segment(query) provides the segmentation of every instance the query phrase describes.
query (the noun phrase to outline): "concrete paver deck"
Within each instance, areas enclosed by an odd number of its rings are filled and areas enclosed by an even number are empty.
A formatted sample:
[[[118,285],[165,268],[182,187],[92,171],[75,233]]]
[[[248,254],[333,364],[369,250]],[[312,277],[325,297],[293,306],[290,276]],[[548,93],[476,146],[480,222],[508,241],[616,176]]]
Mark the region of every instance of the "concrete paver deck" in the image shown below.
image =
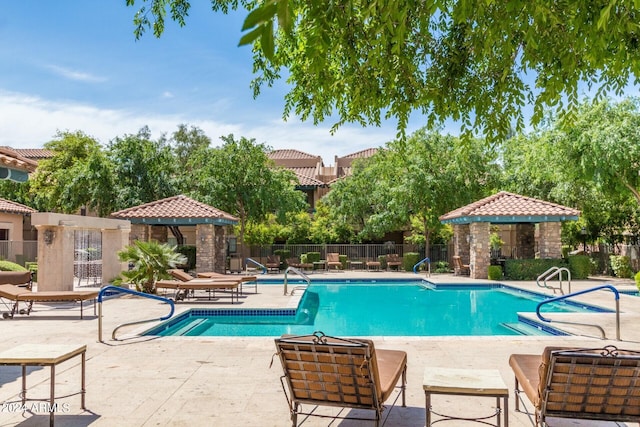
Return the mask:
[[[162,316],[167,313],[167,306],[152,300],[123,296],[103,302],[103,343],[98,342],[98,321],[92,310],[85,310],[85,320],[78,319],[77,308],[70,309],[60,305],[37,305],[30,316],[17,316],[12,320],[0,320],[0,348],[5,349],[26,343],[87,344],[86,411],[81,410],[77,397],[63,398],[56,414],[56,424],[65,426],[290,426],[288,409],[279,379],[282,373],[277,358],[270,368],[275,351],[273,339],[268,337],[141,337],[130,334],[131,339],[111,341],[111,331],[120,323]],[[391,411],[386,426],[423,426],[425,422],[424,394],[422,380],[425,366],[473,369],[498,369],[511,391],[509,420],[512,427],[530,426],[527,415],[514,411],[513,393],[514,381],[508,362],[509,354],[530,352],[540,354],[546,345],[598,347],[608,344],[640,351],[640,298],[623,295],[620,302],[622,342],[599,339],[599,332],[592,328],[574,328],[581,336],[557,337],[547,336],[461,337],[373,337],[377,347],[406,350],[408,354],[407,409],[397,406]],[[19,401],[20,369],[16,367],[0,367],[0,426],[39,426],[48,424],[48,413],[34,405],[34,413],[23,413],[9,402]],[[195,307],[286,307],[297,297],[284,296],[282,286],[265,285],[240,297],[240,305],[221,299],[215,302],[200,301],[177,304],[177,312]],[[435,395],[432,402],[444,413],[468,416],[483,415],[487,410],[487,400],[465,397],[462,401],[455,396]],[[70,361],[58,367],[56,389],[60,395],[74,392],[77,387],[77,363]],[[48,370],[40,368],[29,368],[28,380],[29,396],[49,396]],[[411,273],[361,272],[350,271],[313,274],[310,278],[329,277],[345,278],[356,277],[416,277]],[[370,426],[368,422],[345,420],[336,422],[314,417],[304,421],[303,426]],[[579,298],[586,302],[612,308],[615,301],[607,290]],[[610,313],[591,314],[603,325],[608,337],[615,337],[615,316]],[[470,280],[448,275],[431,277],[435,283],[462,283]],[[602,282],[596,281],[572,282],[572,290],[586,289]],[[616,424],[597,422],[563,423],[555,425],[603,426]],[[515,282],[513,286],[539,291],[535,283]],[[322,407],[320,413],[337,414],[339,409]],[[139,332],[153,325],[129,328],[125,332]],[[282,275],[259,276],[276,279]],[[630,281],[621,285],[631,290]],[[355,412],[345,408],[343,415]]]

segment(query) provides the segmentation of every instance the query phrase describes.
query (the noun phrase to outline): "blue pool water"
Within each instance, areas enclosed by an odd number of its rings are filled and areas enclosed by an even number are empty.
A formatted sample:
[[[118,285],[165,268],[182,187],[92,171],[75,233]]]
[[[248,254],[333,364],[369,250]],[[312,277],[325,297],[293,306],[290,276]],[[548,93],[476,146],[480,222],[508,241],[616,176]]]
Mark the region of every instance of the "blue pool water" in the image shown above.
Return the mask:
[[[297,309],[192,309],[147,332],[148,335],[177,336],[279,336],[283,334],[308,334],[319,329],[329,335],[345,336],[474,336],[513,335],[522,334],[507,325],[518,323],[517,312],[535,312],[537,304],[545,298],[541,295],[504,286],[478,286],[442,285],[434,286],[423,282],[399,283],[332,283],[313,283],[305,292]],[[554,303],[544,306],[543,312],[557,312],[580,311],[598,308],[580,306],[569,301],[565,303]]]

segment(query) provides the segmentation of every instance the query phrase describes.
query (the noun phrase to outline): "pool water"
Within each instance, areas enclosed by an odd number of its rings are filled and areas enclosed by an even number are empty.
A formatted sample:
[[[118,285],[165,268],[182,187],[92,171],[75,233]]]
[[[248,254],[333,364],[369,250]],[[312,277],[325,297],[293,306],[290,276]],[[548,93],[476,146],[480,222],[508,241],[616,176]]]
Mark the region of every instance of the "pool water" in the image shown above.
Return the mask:
[[[518,312],[535,312],[537,304],[546,298],[542,295],[503,286],[433,286],[418,282],[407,284],[392,283],[352,284],[343,283],[314,283],[307,288],[297,309],[193,309],[147,332],[147,335],[176,336],[279,336],[283,334],[307,334],[319,330],[329,335],[344,336],[478,336],[517,335],[522,334],[507,325],[518,323]],[[585,307],[570,302],[546,304],[541,312],[565,312],[584,311]]]

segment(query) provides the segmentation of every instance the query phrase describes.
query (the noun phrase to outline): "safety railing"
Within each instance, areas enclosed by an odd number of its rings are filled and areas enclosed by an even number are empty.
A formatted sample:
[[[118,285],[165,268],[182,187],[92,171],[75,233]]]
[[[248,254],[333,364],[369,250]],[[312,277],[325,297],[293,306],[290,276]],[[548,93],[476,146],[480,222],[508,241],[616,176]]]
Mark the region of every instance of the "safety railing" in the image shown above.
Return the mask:
[[[252,263],[256,265],[258,267],[262,269],[262,274],[267,274],[267,267],[255,260],[251,258],[246,258],[246,263]]]
[[[419,266],[426,263],[427,265],[427,277],[430,277],[431,269],[431,264],[430,259],[431,258],[427,257],[417,263],[413,266],[413,270],[414,274],[418,274],[418,270],[417,272]]]
[[[109,285],[101,289],[98,295],[98,341],[103,343],[102,336],[102,302],[105,292],[114,292],[125,293],[142,297],[156,300],[170,304],[170,311],[168,315],[158,318],[150,319],[139,321],[124,323],[117,326],[112,333],[112,340],[116,340],[116,332],[122,327],[157,321],[163,321],[172,317],[175,310],[174,302],[170,299],[151,294],[140,292],[125,288]]]
[[[596,286],[596,287],[576,292],[561,296],[548,299],[538,304],[536,310],[536,314],[539,319],[550,324],[551,322],[558,323],[569,324],[585,326],[597,328],[601,333],[602,339],[606,339],[606,334],[604,330],[600,325],[576,322],[554,320],[543,317],[540,312],[541,306],[554,302],[564,300],[568,298],[592,292],[603,289],[608,289],[612,291],[614,295],[616,307],[616,339],[620,342],[620,318],[619,297],[619,293],[617,289],[611,285],[607,284]]]
[[[540,287],[542,287],[553,290],[554,294],[556,290],[559,290],[562,295],[564,295],[563,282],[563,277],[562,273],[566,272],[567,276],[568,288],[568,292],[571,293],[571,273],[567,268],[554,266],[550,268],[540,275],[538,277],[536,280],[536,284]],[[557,275],[559,282],[557,287],[547,285],[547,281],[553,278]],[[543,280],[543,284],[540,284],[540,280]]]
[[[289,272],[293,272],[297,274],[303,278],[307,283],[307,287],[311,283],[311,279],[304,273],[300,270],[294,267],[289,266],[285,271],[284,276],[284,295],[288,295],[288,274]],[[293,295],[293,291],[292,289],[292,293]]]

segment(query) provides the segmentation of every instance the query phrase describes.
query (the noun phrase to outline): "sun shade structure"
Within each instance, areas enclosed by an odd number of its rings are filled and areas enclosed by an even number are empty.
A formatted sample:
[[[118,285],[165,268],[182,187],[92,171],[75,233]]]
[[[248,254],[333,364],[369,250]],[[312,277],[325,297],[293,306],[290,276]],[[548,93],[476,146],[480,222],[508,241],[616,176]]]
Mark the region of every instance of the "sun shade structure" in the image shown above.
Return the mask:
[[[8,147],[0,147],[0,179],[7,179],[19,182],[27,182],[29,173],[34,172],[37,166],[37,162],[22,156],[12,149]]]
[[[235,225],[239,222],[238,218],[226,212],[195,200],[183,195],[178,195],[122,210],[111,214],[113,218],[129,220],[132,224],[131,239],[147,241],[151,239],[163,242],[167,242],[167,229],[171,230],[181,244],[183,237],[179,227],[190,226],[196,227],[196,271],[213,271],[225,274],[226,268],[225,227]]]
[[[518,258],[534,258],[536,254],[536,245],[540,258],[561,258],[561,244],[560,235],[562,222],[579,220],[580,211],[572,208],[545,201],[503,191],[498,193],[447,213],[439,217],[442,223],[452,224],[454,228],[454,255],[461,257],[463,263],[470,266],[472,278],[487,278],[487,273],[491,258],[489,241],[491,224],[512,224],[514,229],[516,249],[515,253]]]

